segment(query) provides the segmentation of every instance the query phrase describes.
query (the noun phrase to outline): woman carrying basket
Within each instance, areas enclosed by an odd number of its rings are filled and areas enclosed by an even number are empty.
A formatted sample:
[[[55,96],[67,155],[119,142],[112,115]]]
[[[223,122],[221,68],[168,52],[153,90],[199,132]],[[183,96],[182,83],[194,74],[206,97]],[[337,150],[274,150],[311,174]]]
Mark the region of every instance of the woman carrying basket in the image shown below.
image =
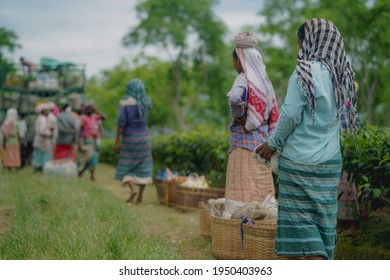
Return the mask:
[[[275,192],[273,179],[271,171],[264,165],[259,162],[254,158],[252,152],[255,147],[268,140],[269,136],[275,127],[279,114],[275,96],[272,85],[268,77],[261,55],[255,48],[257,41],[250,31],[236,34],[235,39],[236,47],[233,52],[233,65],[238,73],[231,90],[227,95],[228,102],[233,120],[230,126],[230,140],[225,193],[225,198],[231,200],[247,203],[257,201],[263,202],[266,197],[274,196]]]
[[[298,55],[296,68],[290,79],[285,100],[276,129],[266,143],[256,150],[262,158],[269,159],[277,149],[281,152],[279,163],[279,199],[275,251],[277,255],[294,258],[317,259],[333,259],[336,236],[337,210],[337,192],[342,166],[339,135],[339,114],[347,94],[350,102],[348,115],[352,132],[357,130],[355,75],[345,55],[343,39],[335,25],[330,21],[318,18],[314,18],[306,21],[298,30],[298,41],[300,49]]]

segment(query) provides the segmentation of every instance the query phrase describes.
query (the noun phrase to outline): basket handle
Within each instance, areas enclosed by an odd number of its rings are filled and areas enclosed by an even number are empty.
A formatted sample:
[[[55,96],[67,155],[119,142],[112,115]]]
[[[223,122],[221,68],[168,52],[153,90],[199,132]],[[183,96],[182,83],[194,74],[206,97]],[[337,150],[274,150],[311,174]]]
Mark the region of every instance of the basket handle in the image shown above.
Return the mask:
[[[222,207],[221,205],[221,209],[219,212],[218,210],[215,206],[211,204],[207,201],[203,201],[202,204],[203,207],[208,210],[211,214],[215,214],[219,217],[223,216],[222,215]]]

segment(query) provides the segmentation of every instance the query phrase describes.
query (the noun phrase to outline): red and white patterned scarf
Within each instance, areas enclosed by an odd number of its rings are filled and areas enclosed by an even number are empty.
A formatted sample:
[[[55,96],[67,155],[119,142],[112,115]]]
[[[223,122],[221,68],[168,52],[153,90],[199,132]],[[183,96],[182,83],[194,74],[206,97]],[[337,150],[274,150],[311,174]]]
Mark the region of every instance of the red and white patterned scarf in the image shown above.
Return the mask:
[[[246,74],[248,81],[248,98],[247,117],[245,127],[247,131],[255,130],[260,126],[268,123],[270,133],[275,129],[279,114],[279,112],[273,88],[268,76],[260,53],[254,48],[236,48],[236,51],[245,74]]]

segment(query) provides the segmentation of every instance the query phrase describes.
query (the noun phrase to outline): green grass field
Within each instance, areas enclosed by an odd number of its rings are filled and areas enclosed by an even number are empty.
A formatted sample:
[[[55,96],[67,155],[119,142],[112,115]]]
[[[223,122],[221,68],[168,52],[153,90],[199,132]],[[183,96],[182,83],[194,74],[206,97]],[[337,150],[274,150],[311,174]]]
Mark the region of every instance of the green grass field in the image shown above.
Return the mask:
[[[128,207],[108,191],[96,184],[83,179],[69,179],[49,177],[39,174],[31,174],[29,167],[18,173],[9,173],[4,171],[0,173],[0,212],[7,213],[11,216],[8,222],[3,216],[3,223],[0,222],[0,259],[7,260],[107,260],[180,259],[180,253],[176,251],[167,239],[158,235],[145,237],[141,231],[142,217],[137,216],[135,212],[129,211]]]
[[[97,175],[97,182],[92,182],[85,178],[68,179],[44,176],[43,174],[31,174],[30,168],[26,168],[17,173],[0,172],[0,260],[169,260],[213,260],[211,241],[200,236],[199,225],[199,213],[196,211],[184,213],[172,207],[165,207],[159,203],[154,186],[148,186],[145,191],[143,204],[138,206],[134,205],[128,206],[125,202],[129,193],[128,188],[123,188],[113,179],[115,170],[113,166],[99,164]],[[349,235],[339,234],[337,242],[336,259],[359,260],[390,260],[390,209],[385,209],[381,212],[372,214],[369,221],[362,223],[359,231]]]

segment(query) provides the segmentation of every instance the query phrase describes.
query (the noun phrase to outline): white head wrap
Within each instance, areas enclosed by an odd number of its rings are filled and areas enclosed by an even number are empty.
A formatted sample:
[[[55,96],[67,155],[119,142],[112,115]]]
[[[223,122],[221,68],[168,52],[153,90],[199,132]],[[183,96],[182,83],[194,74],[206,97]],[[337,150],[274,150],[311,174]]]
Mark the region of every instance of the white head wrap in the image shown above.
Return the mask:
[[[255,37],[252,33],[253,32],[241,32],[237,34],[236,34],[234,39],[235,41],[236,48],[255,48],[257,44],[257,41]]]
[[[6,119],[7,121],[11,121],[16,122],[18,118],[18,113],[16,109],[14,108],[9,108],[7,111],[6,115]]]
[[[257,41],[253,34],[250,32],[241,32],[235,35],[235,39],[236,51],[241,64],[248,81],[248,90],[247,117],[245,127],[248,131],[254,130],[267,122],[270,133],[276,126],[279,114],[273,87],[268,77],[264,63],[261,54],[255,49]]]
[[[50,110],[50,108],[48,104],[46,103],[40,103],[40,104],[36,106],[35,111],[38,113],[40,113],[45,110]]]
[[[53,110],[56,106],[56,104],[54,102],[50,101],[47,103],[48,107],[49,110]]]

